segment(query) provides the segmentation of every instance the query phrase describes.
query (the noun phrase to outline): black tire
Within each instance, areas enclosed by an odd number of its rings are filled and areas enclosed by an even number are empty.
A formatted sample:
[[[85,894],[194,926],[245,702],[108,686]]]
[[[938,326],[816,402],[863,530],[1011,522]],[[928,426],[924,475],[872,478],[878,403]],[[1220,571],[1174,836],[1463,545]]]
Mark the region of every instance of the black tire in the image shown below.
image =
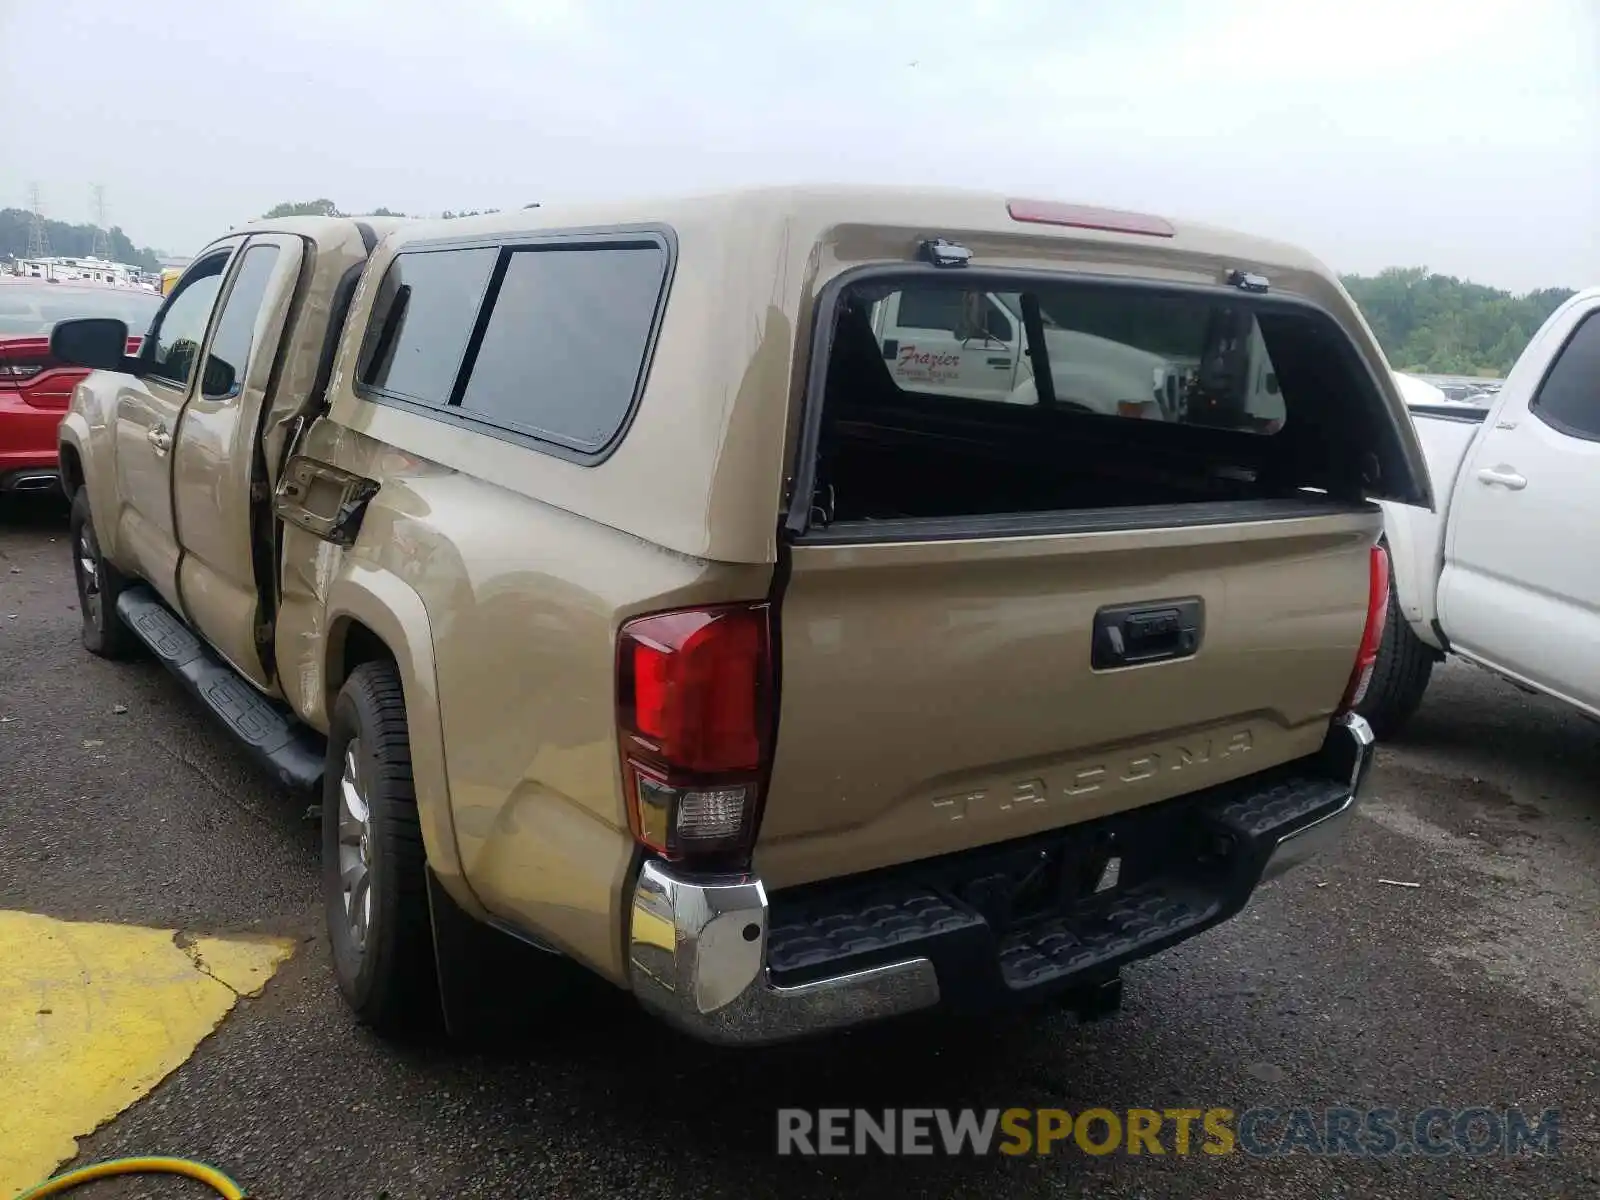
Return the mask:
[[[116,610],[116,600],[133,582],[103,557],[90,513],[87,489],[79,487],[71,502],[69,529],[74,579],[78,591],[82,643],[90,653],[109,659],[125,659],[136,654],[140,646],[138,638],[122,621]]]
[[[411,1038],[436,1032],[441,1020],[427,893],[425,855],[416,803],[404,697],[399,673],[391,662],[363,663],[351,673],[337,699],[330,725],[323,795],[323,894],[335,975],[341,992],[359,1020],[390,1038]],[[346,820],[346,835],[341,839],[341,801],[348,750],[356,770],[357,790],[365,805],[364,849],[352,852],[355,822]],[[364,936],[348,913],[340,848],[345,848],[346,869],[360,861],[369,899],[353,901],[365,905]]]
[[[1366,719],[1378,740],[1387,740],[1398,735],[1418,708],[1429,683],[1437,652],[1417,637],[1399,609],[1395,592],[1391,585],[1385,628],[1373,674],[1366,694],[1355,710]]]

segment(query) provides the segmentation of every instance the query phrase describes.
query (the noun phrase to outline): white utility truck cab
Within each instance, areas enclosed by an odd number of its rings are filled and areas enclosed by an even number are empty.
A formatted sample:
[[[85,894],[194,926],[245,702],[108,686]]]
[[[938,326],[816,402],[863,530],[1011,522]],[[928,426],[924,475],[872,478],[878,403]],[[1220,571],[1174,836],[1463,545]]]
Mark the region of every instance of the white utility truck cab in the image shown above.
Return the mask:
[[[1238,329],[1218,332],[1182,329],[1185,314],[1175,309],[1172,337],[1152,336],[1147,312],[1136,328],[1102,295],[1079,311],[1048,311],[1021,292],[977,292],[930,285],[905,287],[886,292],[872,305],[871,324],[896,384],[922,392],[1029,405],[1040,403],[1031,356],[1032,328],[1048,350],[1055,404],[1109,416],[1206,423],[1208,414],[1234,424],[1241,414],[1266,433],[1275,430],[1284,418],[1284,407],[1267,349],[1252,315],[1238,314]],[[1207,396],[1232,393],[1236,406],[1231,412],[1211,414],[1190,409],[1189,398],[1203,377]],[[1210,364],[1171,350],[1201,344],[1220,346],[1223,352]],[[1232,373],[1233,387],[1218,389],[1213,376]]]

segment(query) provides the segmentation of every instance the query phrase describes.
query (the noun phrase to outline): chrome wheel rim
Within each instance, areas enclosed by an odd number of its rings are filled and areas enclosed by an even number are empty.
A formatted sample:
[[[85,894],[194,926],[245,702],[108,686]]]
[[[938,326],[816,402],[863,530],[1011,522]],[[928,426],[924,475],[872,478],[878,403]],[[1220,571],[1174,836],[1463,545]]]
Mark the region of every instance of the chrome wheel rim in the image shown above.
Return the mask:
[[[98,625],[100,616],[101,604],[100,576],[98,568],[98,556],[91,529],[86,523],[80,530],[77,541],[75,561],[78,577],[80,594],[85,616]]]
[[[359,765],[360,739],[352,739],[346,747],[339,790],[338,839],[338,863],[346,927],[357,951],[364,951],[370,923],[371,909],[371,834],[370,807],[364,794]]]

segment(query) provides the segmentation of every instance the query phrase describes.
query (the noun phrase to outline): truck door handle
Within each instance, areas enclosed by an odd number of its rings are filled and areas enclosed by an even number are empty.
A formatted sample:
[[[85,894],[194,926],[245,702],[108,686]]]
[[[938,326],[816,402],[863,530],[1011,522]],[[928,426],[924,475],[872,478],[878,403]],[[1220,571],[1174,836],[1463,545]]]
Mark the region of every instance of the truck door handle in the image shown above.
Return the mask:
[[[147,432],[147,439],[159,457],[163,456],[170,450],[172,443],[172,436],[164,425],[156,425]]]
[[[1500,485],[1514,491],[1521,490],[1527,486],[1527,478],[1508,467],[1482,468],[1477,474],[1478,481],[1488,486]]]
[[[1097,612],[1094,619],[1091,653],[1091,668],[1102,670],[1190,657],[1196,653],[1203,634],[1203,607],[1200,598],[1190,598],[1157,603],[1146,602],[1105,607]]]

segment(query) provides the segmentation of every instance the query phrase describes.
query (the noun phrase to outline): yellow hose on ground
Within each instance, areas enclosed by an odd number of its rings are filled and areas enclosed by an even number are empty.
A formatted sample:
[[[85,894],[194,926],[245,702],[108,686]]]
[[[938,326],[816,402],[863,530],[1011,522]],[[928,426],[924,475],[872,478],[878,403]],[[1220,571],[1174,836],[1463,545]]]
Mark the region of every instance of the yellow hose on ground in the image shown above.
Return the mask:
[[[153,1156],[111,1160],[83,1167],[55,1177],[22,1194],[16,1200],[40,1200],[61,1195],[83,1184],[110,1177],[143,1174],[169,1174],[187,1177],[205,1184],[226,1200],[247,1200],[244,1190],[224,1173],[210,1166],[186,1159]]]

